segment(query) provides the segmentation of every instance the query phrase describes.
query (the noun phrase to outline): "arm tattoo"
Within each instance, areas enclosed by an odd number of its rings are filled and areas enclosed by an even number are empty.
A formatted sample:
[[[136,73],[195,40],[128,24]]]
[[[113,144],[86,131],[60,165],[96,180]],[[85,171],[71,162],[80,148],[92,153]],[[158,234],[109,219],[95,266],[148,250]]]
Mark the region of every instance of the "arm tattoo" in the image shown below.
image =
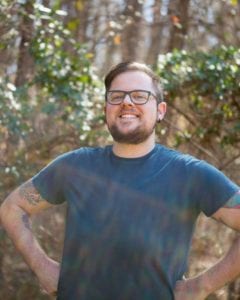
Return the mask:
[[[22,218],[22,221],[26,229],[31,230],[31,226],[28,214],[24,213],[21,218]]]
[[[229,200],[225,205],[226,208],[235,208],[240,209],[240,191],[238,191],[234,196],[229,199]]]
[[[29,181],[19,187],[19,192],[21,196],[22,197],[27,200],[30,204],[35,205],[36,205],[40,202],[44,200],[37,191],[33,185],[31,181]]]

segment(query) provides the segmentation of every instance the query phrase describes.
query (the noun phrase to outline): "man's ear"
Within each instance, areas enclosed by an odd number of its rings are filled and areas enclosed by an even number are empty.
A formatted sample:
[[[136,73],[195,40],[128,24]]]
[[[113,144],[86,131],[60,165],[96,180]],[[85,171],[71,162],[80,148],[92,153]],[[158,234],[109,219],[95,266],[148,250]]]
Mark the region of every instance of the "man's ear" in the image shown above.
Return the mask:
[[[167,107],[167,106],[166,102],[160,102],[157,107],[157,115],[158,113],[157,117],[157,121],[160,122],[162,120],[163,120],[164,117],[166,113]]]

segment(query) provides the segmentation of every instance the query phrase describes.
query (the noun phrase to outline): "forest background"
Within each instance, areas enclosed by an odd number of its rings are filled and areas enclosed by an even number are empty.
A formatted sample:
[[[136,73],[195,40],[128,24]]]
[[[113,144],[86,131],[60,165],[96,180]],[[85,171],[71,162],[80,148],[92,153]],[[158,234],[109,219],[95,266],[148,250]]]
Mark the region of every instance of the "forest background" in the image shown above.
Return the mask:
[[[162,79],[165,90],[165,98],[168,103],[168,114],[157,130],[157,141],[166,145],[194,155],[213,164],[240,185],[240,22],[240,1],[234,0],[148,0],[144,1],[104,0],[39,0],[35,1],[19,0],[2,0],[0,6],[0,196],[1,202],[10,191],[29,178],[59,154],[78,147],[110,144],[111,140],[105,127],[103,110],[104,102],[103,76],[114,63],[129,59],[142,61],[152,66]],[[0,299],[10,300],[47,299],[52,298],[41,293],[36,279],[14,248],[4,230],[0,226]],[[193,276],[218,260],[226,251],[238,234],[201,215],[198,221],[190,256],[188,276]],[[60,259],[63,240],[65,206],[63,205],[46,212],[34,219],[33,228],[43,248],[54,258]],[[240,280],[236,281],[212,295],[208,299],[235,300],[240,298]]]

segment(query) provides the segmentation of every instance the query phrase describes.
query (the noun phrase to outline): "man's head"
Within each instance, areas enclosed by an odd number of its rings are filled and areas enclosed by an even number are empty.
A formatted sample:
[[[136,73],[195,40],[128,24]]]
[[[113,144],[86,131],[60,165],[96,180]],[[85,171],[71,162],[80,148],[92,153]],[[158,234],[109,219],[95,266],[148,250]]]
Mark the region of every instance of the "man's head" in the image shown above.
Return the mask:
[[[106,95],[106,106],[105,110],[106,114],[106,122],[109,130],[115,142],[127,144],[139,144],[144,142],[150,138],[154,139],[155,128],[157,121],[162,120],[166,111],[166,103],[163,102],[162,89],[158,77],[154,74],[150,68],[143,64],[135,62],[129,62],[125,63],[121,63],[110,70],[105,79]]]
[[[161,102],[164,101],[163,90],[162,86],[160,82],[160,78],[146,65],[142,63],[134,62],[129,61],[131,62],[122,62],[111,68],[105,78],[105,87],[106,93],[110,89],[112,81],[120,74],[129,71],[140,71],[146,73],[152,80],[153,85],[155,89],[155,93],[157,97],[157,102]]]

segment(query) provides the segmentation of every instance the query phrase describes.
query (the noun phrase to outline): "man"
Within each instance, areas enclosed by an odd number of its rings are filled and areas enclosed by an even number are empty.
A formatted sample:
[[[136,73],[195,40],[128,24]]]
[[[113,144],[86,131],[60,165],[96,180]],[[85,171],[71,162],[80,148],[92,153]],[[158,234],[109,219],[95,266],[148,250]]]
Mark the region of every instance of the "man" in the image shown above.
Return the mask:
[[[161,87],[157,77],[146,65],[133,62],[119,63],[108,74],[105,79],[106,93],[106,103],[105,107],[106,123],[114,141],[112,146],[101,148],[82,148],[62,155],[7,197],[1,208],[1,220],[9,235],[29,266],[35,273],[46,292],[51,294],[57,290],[57,299],[72,300],[142,300],[170,299],[183,300],[201,300],[235,278],[240,274],[240,240],[233,244],[225,257],[214,266],[194,278],[183,280],[190,243],[195,221],[201,211],[236,230],[240,230],[240,194],[239,187],[211,165],[155,143],[155,124],[162,120],[166,112],[166,104],[163,100]],[[67,201],[66,229],[63,255],[61,263],[52,260],[41,248],[32,234],[30,223],[30,217],[46,208]]]

